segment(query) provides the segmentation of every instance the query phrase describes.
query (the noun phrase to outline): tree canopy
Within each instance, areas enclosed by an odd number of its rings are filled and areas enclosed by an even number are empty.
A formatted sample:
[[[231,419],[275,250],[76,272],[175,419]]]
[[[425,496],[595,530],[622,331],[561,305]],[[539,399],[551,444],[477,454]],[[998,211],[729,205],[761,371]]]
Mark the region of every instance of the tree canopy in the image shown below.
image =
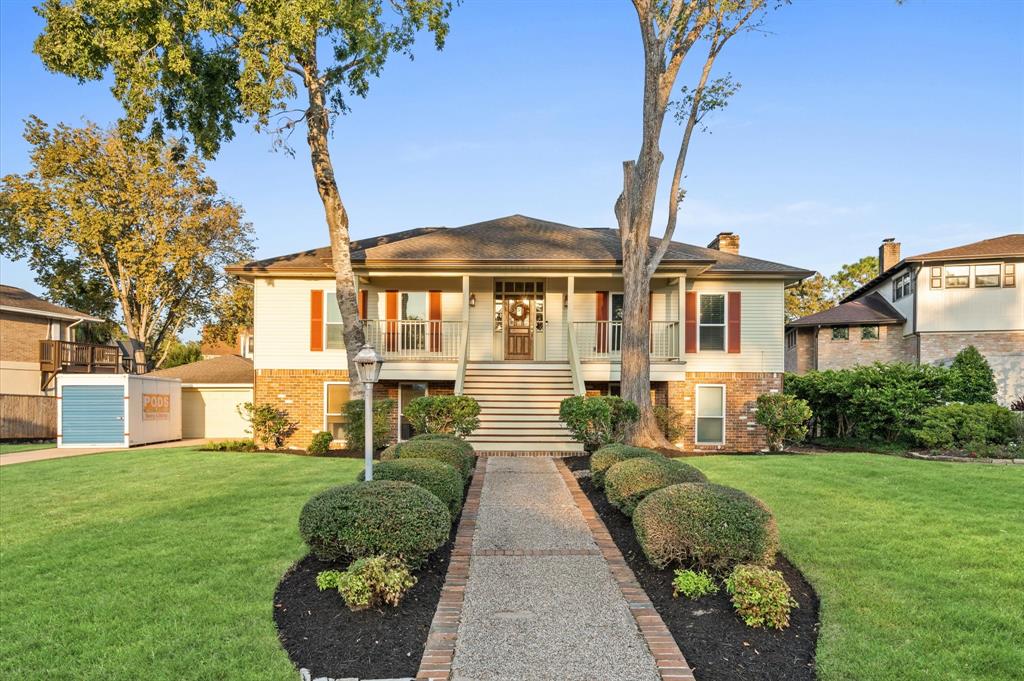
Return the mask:
[[[853,263],[845,264],[836,272],[827,278],[819,273],[786,290],[785,301],[785,309],[786,321],[791,321],[798,318],[826,310],[836,305],[845,297],[873,279],[878,273],[878,259],[874,256],[867,256]]]
[[[218,194],[217,184],[204,174],[205,166],[197,155],[185,153],[179,144],[134,140],[90,123],[79,129],[63,125],[52,128],[34,117],[26,125],[25,137],[31,146],[32,169],[28,173],[5,175],[0,186],[0,250],[13,259],[27,259],[39,282],[57,299],[116,323],[124,335],[143,344],[149,357],[158,358],[181,329],[211,318],[210,300],[219,296],[226,284],[223,267],[252,256],[251,226],[242,220],[242,208]]]

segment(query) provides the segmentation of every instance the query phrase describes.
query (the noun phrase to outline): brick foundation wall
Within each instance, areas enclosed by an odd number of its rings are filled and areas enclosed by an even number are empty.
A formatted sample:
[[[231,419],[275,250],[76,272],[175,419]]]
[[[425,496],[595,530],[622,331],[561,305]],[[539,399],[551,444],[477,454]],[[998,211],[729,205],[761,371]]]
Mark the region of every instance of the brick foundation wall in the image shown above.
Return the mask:
[[[1024,331],[985,332],[953,332],[919,333],[920,359],[921,364],[949,365],[960,351],[969,345],[974,345],[985,357],[992,368],[999,391],[997,397],[1001,404],[1007,404],[1018,396],[1024,395]]]
[[[329,382],[348,382],[348,371],[326,370],[260,369],[255,372],[254,397],[257,404],[269,404],[286,412],[291,420],[297,423],[296,432],[284,443],[287,448],[305,449],[311,441],[313,434],[324,429],[324,383]],[[374,399],[387,399],[398,400],[399,382],[382,381],[374,386]],[[454,384],[450,382],[428,382],[429,395],[450,394],[454,393]],[[398,425],[398,414],[396,409],[390,413],[392,442],[397,439]]]
[[[782,391],[783,374],[774,372],[759,373],[751,372],[707,373],[690,372],[686,374],[686,381],[667,382],[666,386],[668,406],[684,414],[681,420],[683,433],[677,444],[683,452],[752,452],[765,450],[767,446],[764,431],[755,421],[756,399],[760,394]],[[725,443],[721,445],[703,445],[695,443],[695,406],[696,386],[703,384],[725,384],[726,401],[725,422]]]
[[[904,338],[901,325],[880,325],[879,330],[879,338],[875,340],[862,340],[860,327],[850,326],[848,340],[832,340],[832,327],[821,327],[817,342],[817,370],[852,368],[859,365],[868,365],[876,363],[916,362],[916,344],[913,337]]]

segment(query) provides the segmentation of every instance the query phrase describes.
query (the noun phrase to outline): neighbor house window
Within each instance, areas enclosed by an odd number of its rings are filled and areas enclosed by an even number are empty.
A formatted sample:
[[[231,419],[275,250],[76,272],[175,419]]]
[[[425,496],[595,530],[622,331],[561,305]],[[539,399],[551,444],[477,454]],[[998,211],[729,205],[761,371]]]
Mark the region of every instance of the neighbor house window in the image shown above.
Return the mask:
[[[914,278],[912,272],[907,272],[894,279],[893,284],[893,301],[898,300],[913,293],[913,284]]]
[[[428,393],[428,387],[426,383],[401,383],[399,386],[399,408],[400,412],[399,429],[399,440],[406,440],[410,438],[415,434],[411,425],[405,415],[405,410],[410,402],[417,398],[426,396]]]
[[[327,349],[344,349],[344,344],[342,320],[336,297],[336,292],[325,292],[323,297],[324,305],[325,347]]]
[[[797,341],[797,333],[795,329],[787,332],[785,336],[785,342],[787,348],[795,348]]]
[[[345,435],[343,427],[345,422],[345,406],[349,400],[349,383],[337,382],[327,382],[325,386],[325,406],[324,429],[332,434],[333,440],[345,440]]]
[[[989,264],[987,265],[979,265],[975,266],[975,288],[1000,287],[1001,269],[999,264]]]
[[[697,416],[696,431],[696,443],[701,444],[724,444],[725,440],[724,424],[725,418],[725,385],[697,385],[696,390],[696,412]]]
[[[930,287],[934,289],[938,289],[942,287],[942,267],[935,266],[937,267],[930,267]]]
[[[831,334],[832,340],[848,340],[849,336],[849,328],[846,326],[837,326],[831,328]]]
[[[1007,263],[1004,265],[1003,276],[1003,286],[1008,288],[1015,287],[1015,264],[1011,263]]]
[[[726,320],[726,294],[699,294],[699,350],[725,350]]]
[[[861,326],[861,340],[879,340],[879,328],[877,325]]]
[[[945,268],[945,288],[969,288],[970,267],[966,265],[963,266],[949,266]]]

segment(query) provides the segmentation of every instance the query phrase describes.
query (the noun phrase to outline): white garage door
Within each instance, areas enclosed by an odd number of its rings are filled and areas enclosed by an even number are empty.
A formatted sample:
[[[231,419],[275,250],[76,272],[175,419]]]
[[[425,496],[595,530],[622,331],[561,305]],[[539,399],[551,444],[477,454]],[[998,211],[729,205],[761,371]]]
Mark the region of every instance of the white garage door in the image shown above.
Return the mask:
[[[253,401],[253,391],[251,386],[226,385],[222,386],[182,387],[182,438],[241,438],[252,437],[246,430],[249,424],[240,417],[237,409],[240,404]]]

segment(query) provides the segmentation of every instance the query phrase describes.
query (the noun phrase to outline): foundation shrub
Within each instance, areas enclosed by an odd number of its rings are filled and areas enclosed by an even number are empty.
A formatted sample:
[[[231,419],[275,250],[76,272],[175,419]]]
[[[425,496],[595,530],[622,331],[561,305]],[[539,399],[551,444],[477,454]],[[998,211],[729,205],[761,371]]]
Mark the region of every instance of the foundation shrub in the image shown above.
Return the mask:
[[[765,428],[769,450],[774,451],[781,451],[786,441],[800,443],[806,436],[808,429],[807,425],[813,414],[806,401],[791,395],[776,393],[767,393],[757,396],[755,418],[756,422]]]
[[[439,395],[421,397],[411,400],[403,409],[404,415],[416,432],[431,434],[452,434],[463,437],[467,436],[479,427],[480,406],[474,398],[463,395]]]
[[[721,573],[740,563],[772,564],[778,547],[778,533],[772,514],[762,502],[738,490],[714,484],[686,483],[666,487],[651,493],[638,504],[633,515],[633,525],[639,543],[648,561],[660,569],[671,563],[680,563]]]
[[[310,444],[307,448],[307,453],[313,456],[324,456],[329,452],[333,437],[331,432],[321,431],[314,434]]]
[[[977,449],[995,445],[1006,445],[1017,438],[1020,416],[1006,408],[995,404],[967,404],[954,403],[924,409],[919,426],[912,431],[918,443],[931,449]]]
[[[419,440],[415,439],[389,446],[381,454],[381,460],[386,461],[398,459],[430,459],[440,461],[455,467],[466,481],[471,477],[475,460],[473,454],[467,454],[463,447],[445,440],[427,439]]]
[[[365,418],[365,409],[364,400],[349,400],[344,407],[345,420],[343,427],[345,434],[347,448],[359,451],[364,448]],[[387,445],[392,439],[391,415],[396,407],[396,401],[391,399],[380,399],[373,402],[373,447],[375,451]]]
[[[432,493],[445,504],[454,520],[461,509],[464,487],[464,481],[460,472],[450,464],[431,459],[403,458],[378,462],[374,467],[373,474],[374,480],[395,480],[415,484]],[[365,472],[358,475],[361,482],[364,478]]]
[[[947,384],[947,400],[954,402],[961,402],[970,404],[985,403],[995,403],[997,388],[992,370],[986,359],[973,345],[969,345],[959,352],[950,366]]]
[[[639,457],[624,460],[609,467],[604,475],[604,486],[606,497],[610,503],[628,516],[632,516],[637,504],[650,493],[675,484],[708,482],[702,472],[690,465],[680,461],[663,457]]]
[[[299,520],[300,534],[313,553],[322,560],[337,560],[347,557],[359,559],[381,554],[397,557],[413,568],[448,539],[451,523],[451,515],[444,503],[433,494],[413,483],[387,480],[374,480],[329,488],[311,498],[302,509]]]
[[[635,403],[612,396],[574,396],[561,400],[559,412],[560,420],[566,425],[575,440],[583,445],[590,453],[603,445],[623,440],[628,425],[639,419],[639,409]]]
[[[291,434],[297,430],[297,423],[289,420],[287,413],[268,404],[261,404],[257,405],[251,402],[247,402],[236,406],[237,413],[250,425],[246,431],[253,435],[253,441],[261,443],[264,448],[280,448]]]
[[[317,575],[316,582],[320,590],[336,589],[340,594],[349,608],[354,611],[382,605],[397,606],[407,591],[418,582],[401,560],[382,555],[354,560],[345,571],[330,570],[321,572]]]
[[[409,441],[426,441],[445,442],[458,449],[469,456],[474,456],[474,450],[471,444],[465,440],[455,435],[438,433],[424,433],[413,436]]]
[[[734,608],[747,626],[758,628],[769,628],[782,629],[789,626],[789,616],[792,608],[798,607],[782,574],[778,571],[759,565],[742,564],[736,566],[725,582],[726,591],[730,594]]]
[[[603,489],[607,470],[617,463],[630,459],[642,457],[653,458],[666,458],[658,452],[653,450],[617,443],[604,446],[593,453],[590,458],[590,469],[594,486],[598,489]]]

